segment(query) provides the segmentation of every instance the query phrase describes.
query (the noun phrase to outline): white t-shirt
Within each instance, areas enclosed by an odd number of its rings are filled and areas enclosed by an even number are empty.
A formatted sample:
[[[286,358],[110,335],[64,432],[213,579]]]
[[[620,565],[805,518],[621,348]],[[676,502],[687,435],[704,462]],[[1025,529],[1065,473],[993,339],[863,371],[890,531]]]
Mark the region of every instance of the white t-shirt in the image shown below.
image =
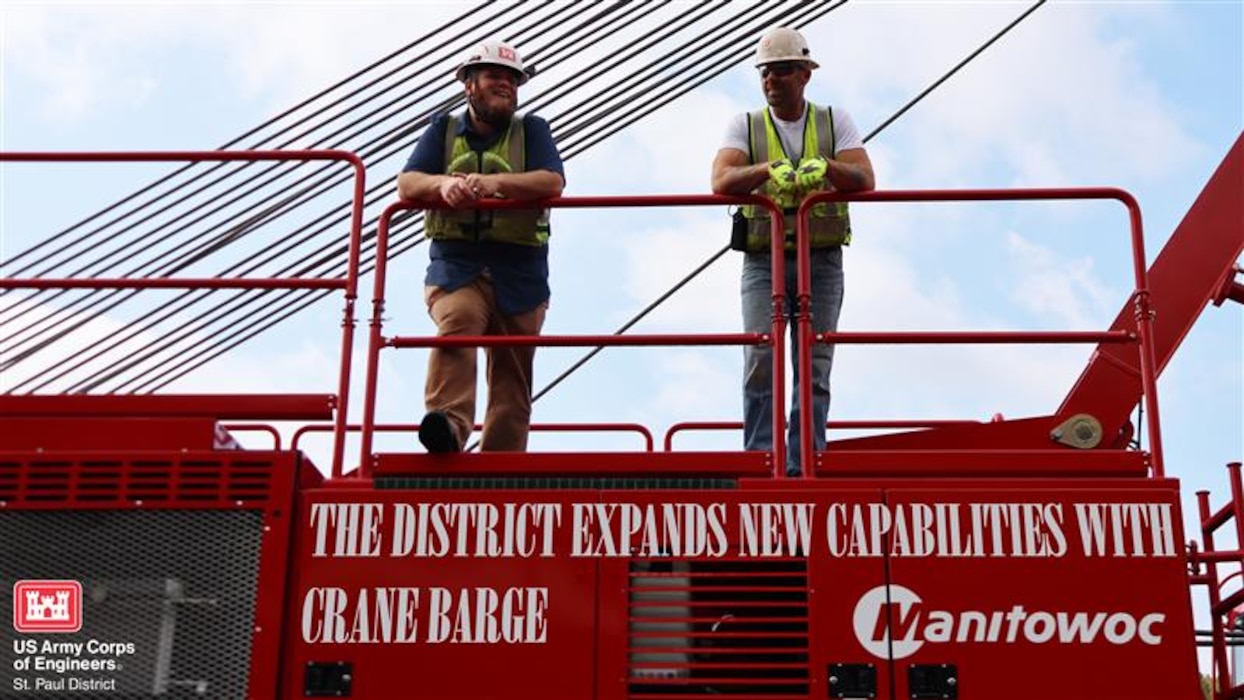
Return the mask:
[[[803,117],[795,121],[784,121],[769,112],[787,156],[796,161],[802,158],[805,122],[810,111],[805,108]],[[847,111],[833,106],[832,111],[835,152],[864,147],[863,140],[853,120]],[[750,148],[748,136],[748,113],[739,113],[728,123],[721,147],[740,150],[749,154]]]

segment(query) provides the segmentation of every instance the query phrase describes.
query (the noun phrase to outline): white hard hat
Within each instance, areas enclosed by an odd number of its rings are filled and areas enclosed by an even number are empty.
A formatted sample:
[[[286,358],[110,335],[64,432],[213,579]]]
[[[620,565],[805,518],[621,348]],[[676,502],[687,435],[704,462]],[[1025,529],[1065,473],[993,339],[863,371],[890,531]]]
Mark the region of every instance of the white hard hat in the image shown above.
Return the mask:
[[[456,77],[459,81],[465,81],[469,69],[476,66],[493,65],[509,68],[517,72],[519,85],[524,84],[535,71],[527,69],[517,51],[507,43],[495,40],[488,40],[475,45],[468,51],[464,60],[455,73]]]
[[[807,43],[802,35],[795,30],[783,27],[779,27],[771,30],[764,35],[757,46],[755,58],[755,67],[760,67],[770,63],[794,61],[801,61],[807,63],[811,69],[819,68],[819,64],[812,59]]]

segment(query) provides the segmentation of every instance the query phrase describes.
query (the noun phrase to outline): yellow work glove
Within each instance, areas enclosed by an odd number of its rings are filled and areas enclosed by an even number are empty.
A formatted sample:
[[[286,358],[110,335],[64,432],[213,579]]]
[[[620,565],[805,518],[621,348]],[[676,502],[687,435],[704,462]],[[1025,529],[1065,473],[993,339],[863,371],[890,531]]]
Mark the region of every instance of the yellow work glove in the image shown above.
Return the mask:
[[[825,178],[829,164],[824,158],[817,156],[802,160],[796,170],[796,182],[800,195],[800,199],[815,192],[825,189]]]
[[[792,163],[786,159],[770,162],[769,167],[768,193],[780,207],[792,207],[798,205],[799,197],[797,181],[798,177],[796,170]]]

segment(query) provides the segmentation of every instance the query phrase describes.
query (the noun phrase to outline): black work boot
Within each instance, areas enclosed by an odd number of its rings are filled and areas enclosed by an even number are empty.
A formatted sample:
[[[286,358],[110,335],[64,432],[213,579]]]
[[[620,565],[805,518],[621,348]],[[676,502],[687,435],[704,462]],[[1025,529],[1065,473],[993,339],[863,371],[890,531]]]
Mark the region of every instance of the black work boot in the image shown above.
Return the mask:
[[[422,418],[418,435],[420,441],[430,454],[442,454],[459,452],[461,448],[451,422],[445,414],[439,411],[430,411]]]

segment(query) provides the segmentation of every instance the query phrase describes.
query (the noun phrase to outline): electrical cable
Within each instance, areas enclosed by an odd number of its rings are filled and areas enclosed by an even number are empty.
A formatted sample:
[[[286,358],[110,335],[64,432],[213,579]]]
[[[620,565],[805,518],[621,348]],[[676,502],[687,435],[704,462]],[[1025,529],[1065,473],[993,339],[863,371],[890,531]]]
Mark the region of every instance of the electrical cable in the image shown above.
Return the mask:
[[[116,374],[116,367],[113,367],[109,373],[109,375],[113,375]],[[582,26],[586,26],[591,23],[592,20],[588,20],[584,22],[582,22]],[[76,387],[75,390],[80,390],[88,387]],[[387,188],[388,187],[384,188],[383,188],[386,192],[387,194]],[[132,332],[128,337],[132,337]],[[378,188],[372,188],[375,189],[380,189]],[[604,16],[602,15],[597,15],[600,16]],[[141,357],[145,357],[143,356],[138,356]],[[99,354],[102,354],[102,350],[101,353]]]
[[[1035,4],[970,54],[967,58],[958,64],[888,118],[863,139],[866,143],[895,121],[918,102],[943,83],[1031,14],[1047,0],[1039,0]],[[573,364],[569,370],[559,375],[533,395],[533,400],[548,393],[549,390],[566,379],[572,372],[578,369],[602,350],[604,346],[598,346],[582,356]],[[729,246],[725,246],[712,255],[676,284],[673,292],[682,288],[718,260],[729,250]],[[640,321],[673,294],[668,291],[620,327],[613,335],[620,335]],[[835,9],[848,0],[843,0],[829,10]]]
[[[601,129],[600,132],[607,132],[602,135],[599,132],[592,135],[596,137],[591,140],[585,140],[578,142],[574,142],[572,138],[568,153],[564,154],[565,158],[572,157],[614,133],[649,113],[653,110],[682,94],[691,88],[688,87],[677,93],[672,93],[668,92],[664,93],[666,99],[650,109],[641,110],[637,107],[633,107],[627,112],[623,112],[624,119],[621,121],[616,121],[618,115],[616,111],[613,115],[616,119],[611,123],[612,129]],[[608,109],[608,107],[614,105],[614,102],[596,103],[597,108],[594,114],[589,112],[584,112],[568,111],[562,114],[567,115],[565,124],[574,126],[576,130],[571,133],[572,136],[578,134],[586,126],[582,120],[586,120],[587,124],[593,124],[601,119],[600,114]],[[980,48],[953,70],[930,88],[926,89],[923,93],[914,100],[910,102],[897,114],[893,116],[867,137],[871,138],[882,129],[889,125],[895,119],[908,109],[947,79],[956,71],[966,65],[972,59],[990,45],[988,44]],[[322,263],[333,262],[333,257],[330,252],[334,250],[339,250],[344,253],[345,248],[340,242],[333,242],[329,247],[321,248],[318,252],[320,255],[318,261]],[[313,294],[309,295],[311,299],[301,304],[298,304],[296,309],[287,312],[289,313],[281,312],[280,319],[283,320],[299,310],[305,308],[315,301],[323,297],[326,292],[322,290],[315,290]],[[400,223],[407,228],[416,229],[421,221],[421,217],[415,216],[402,218],[401,222],[396,221],[393,223]],[[671,290],[656,303],[658,306],[670,294],[677,292],[680,287],[702,271],[698,269],[682,282]],[[1036,9],[1036,5],[1005,29],[997,36],[988,43],[992,43],[1009,29],[1017,24],[1026,16]],[[415,240],[415,236],[411,236],[405,246],[402,250],[409,250],[421,243],[422,239]],[[724,252],[724,248],[703,264],[705,268],[720,257]],[[551,103],[556,101],[555,96],[542,96],[545,103]],[[695,78],[704,73],[702,71],[694,77],[688,77],[684,83],[690,83],[693,87]],[[656,306],[652,306],[632,321],[636,322]],[[720,70],[726,70],[732,62],[733,53],[725,61],[726,67]],[[391,249],[392,257],[395,257],[400,252],[396,245]],[[231,348],[244,341],[245,338],[235,342],[231,342],[229,346]],[[304,256],[303,261],[309,264],[313,264],[311,258]],[[287,294],[294,292],[303,292],[303,290],[281,290]],[[542,396],[551,386],[540,391]],[[259,332],[275,324],[267,324],[265,328],[261,328]],[[633,77],[630,82],[633,84],[639,84]],[[269,314],[264,318],[272,319],[273,315]],[[553,123],[556,117],[550,118],[550,123]],[[1043,0],[1037,3],[1037,7],[1045,1]],[[574,121],[576,113],[580,116],[576,117],[579,121]],[[164,386],[167,382],[160,382],[160,386]],[[390,143],[394,142],[397,139],[391,139]],[[183,372],[177,376],[185,376]],[[581,361],[586,362],[590,357]],[[561,137],[559,137],[559,143],[561,143]],[[371,235],[367,239],[372,240]],[[274,295],[268,294],[269,298]],[[623,330],[630,327],[627,325]],[[328,92],[324,90],[321,94]],[[268,122],[273,122],[276,118]],[[287,248],[292,248],[292,246],[287,246]],[[266,290],[270,292],[275,290]],[[565,50],[569,51],[569,47]],[[329,251],[326,255],[325,251]],[[557,381],[561,381],[561,377]],[[144,388],[152,388],[148,386]]]
[[[80,389],[78,390],[85,388],[91,388],[89,387],[76,387],[76,389]]]

